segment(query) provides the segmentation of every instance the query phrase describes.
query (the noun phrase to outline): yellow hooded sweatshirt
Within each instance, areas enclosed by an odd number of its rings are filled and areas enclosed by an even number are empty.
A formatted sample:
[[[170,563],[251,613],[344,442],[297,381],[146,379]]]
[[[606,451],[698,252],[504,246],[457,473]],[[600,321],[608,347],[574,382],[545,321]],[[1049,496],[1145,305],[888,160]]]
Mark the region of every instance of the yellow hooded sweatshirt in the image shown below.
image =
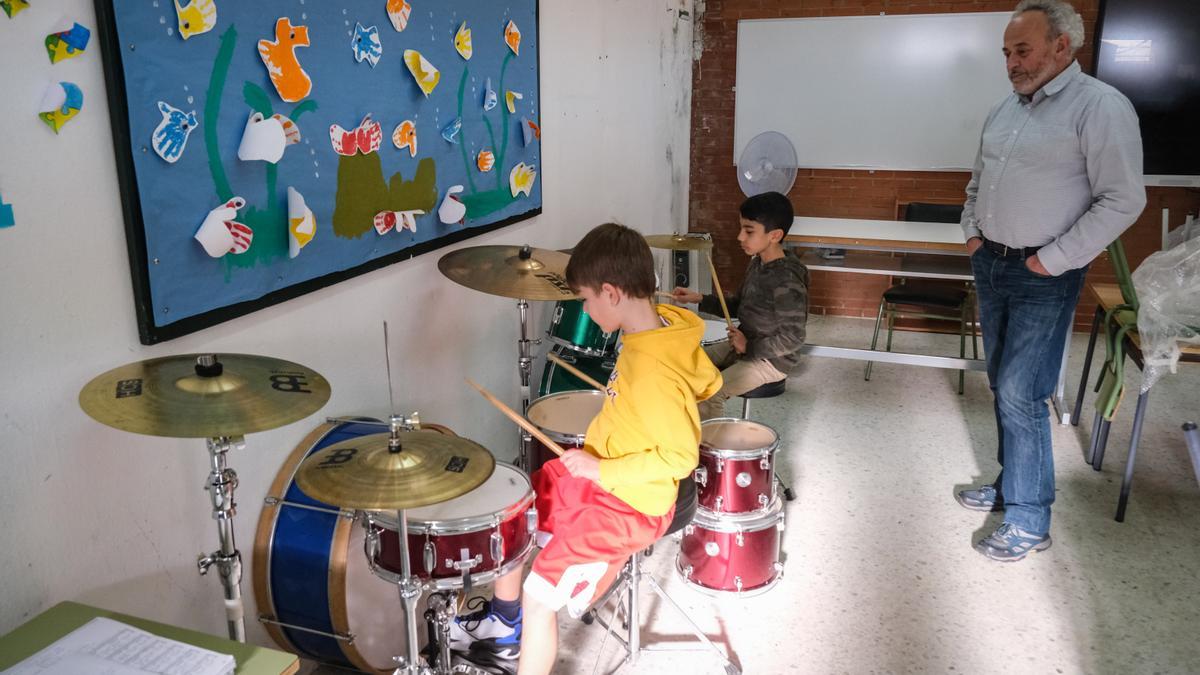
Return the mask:
[[[688,310],[669,305],[657,305],[657,312],[667,325],[661,328],[623,335],[623,345],[608,384],[607,397],[600,412],[588,426],[584,449],[600,458],[600,486],[642,513],[652,516],[664,515],[675,504],[679,482],[697,467],[699,458],[700,422],[696,404],[717,392],[722,384],[721,375],[700,346],[705,324],[698,316]]]

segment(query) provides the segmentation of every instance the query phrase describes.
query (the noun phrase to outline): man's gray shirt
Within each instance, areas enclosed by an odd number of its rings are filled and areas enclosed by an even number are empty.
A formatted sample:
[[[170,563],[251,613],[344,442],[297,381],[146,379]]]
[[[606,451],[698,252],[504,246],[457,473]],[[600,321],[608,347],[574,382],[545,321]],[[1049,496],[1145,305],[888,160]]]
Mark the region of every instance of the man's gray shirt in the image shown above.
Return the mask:
[[[1052,276],[1087,265],[1138,218],[1146,202],[1143,178],[1142,146],[1136,113],[1127,98],[1116,89],[1082,72],[1078,63],[1074,62],[1030,97],[1012,93],[992,108],[986,120],[972,177],[968,185],[962,225],[966,238],[978,236],[1012,247],[1040,247],[1037,258]]]

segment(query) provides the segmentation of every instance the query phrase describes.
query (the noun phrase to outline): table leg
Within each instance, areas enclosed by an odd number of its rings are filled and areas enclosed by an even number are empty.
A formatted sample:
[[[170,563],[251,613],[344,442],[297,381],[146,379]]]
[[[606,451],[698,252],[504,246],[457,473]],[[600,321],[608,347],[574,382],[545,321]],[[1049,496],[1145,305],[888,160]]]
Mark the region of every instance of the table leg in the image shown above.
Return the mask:
[[[1098,305],[1095,312],[1086,352],[1080,384],[1075,402],[1071,421],[1075,426],[1079,424],[1084,396],[1089,375],[1099,328],[1103,316],[1101,307]]]
[[[1148,398],[1148,392],[1143,392],[1139,396],[1131,435],[1130,446],[1115,519],[1118,522],[1124,522],[1124,518],[1129,494],[1131,487],[1133,470]]]

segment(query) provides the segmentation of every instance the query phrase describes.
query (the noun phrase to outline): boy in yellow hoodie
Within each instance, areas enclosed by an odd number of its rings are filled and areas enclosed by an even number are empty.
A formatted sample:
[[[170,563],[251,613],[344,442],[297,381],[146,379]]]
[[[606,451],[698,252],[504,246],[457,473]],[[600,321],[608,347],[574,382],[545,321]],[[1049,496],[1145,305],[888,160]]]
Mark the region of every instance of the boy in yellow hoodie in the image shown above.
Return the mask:
[[[519,674],[549,674],[557,653],[557,611],[565,606],[577,618],[607,589],[628,557],[662,537],[673,518],[679,482],[697,467],[700,426],[697,403],[720,390],[722,376],[699,346],[704,330],[704,321],[684,308],[653,304],[655,281],[653,257],[642,235],[631,229],[611,222],[594,228],[575,248],[566,271],[567,284],[583,298],[585,311],[606,333],[621,329],[623,345],[606,389],[607,397],[599,414],[589,425],[583,449],[571,450],[533,474],[539,520],[539,543],[550,535],[524,583],[524,602],[520,602],[520,569],[496,581],[493,600],[477,612],[457,618],[451,632],[452,649],[471,648],[467,660],[495,662],[519,657]]]

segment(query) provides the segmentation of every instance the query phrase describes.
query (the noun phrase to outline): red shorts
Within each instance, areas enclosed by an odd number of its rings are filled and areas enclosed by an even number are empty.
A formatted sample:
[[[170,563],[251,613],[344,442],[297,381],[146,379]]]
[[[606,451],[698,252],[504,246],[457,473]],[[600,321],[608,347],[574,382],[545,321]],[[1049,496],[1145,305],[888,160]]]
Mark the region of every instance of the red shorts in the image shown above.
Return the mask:
[[[674,516],[674,506],[663,516],[649,516],[638,511],[590,480],[573,477],[557,458],[532,475],[539,521],[539,541],[547,534],[551,537],[536,558],[523,586],[525,593],[555,611],[565,606],[577,618],[612,582],[629,556],[650,546],[665,533]]]

